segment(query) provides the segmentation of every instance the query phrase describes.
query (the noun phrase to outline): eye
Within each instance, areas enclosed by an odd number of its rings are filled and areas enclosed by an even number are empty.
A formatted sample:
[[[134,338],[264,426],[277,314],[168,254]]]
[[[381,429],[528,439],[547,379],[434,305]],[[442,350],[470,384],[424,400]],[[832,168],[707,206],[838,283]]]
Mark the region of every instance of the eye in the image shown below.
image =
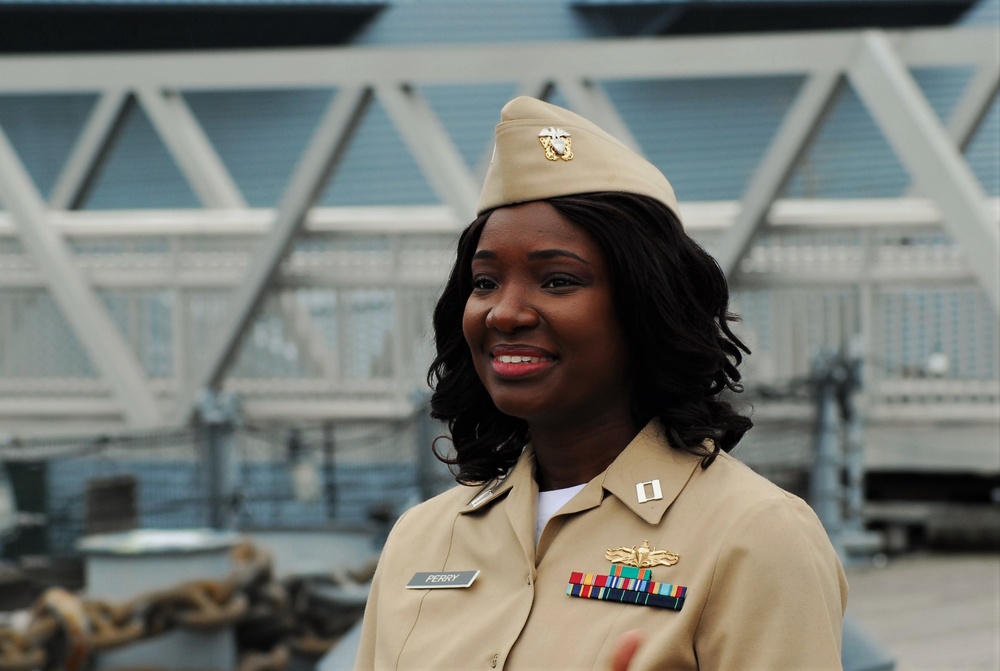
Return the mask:
[[[495,282],[488,277],[480,275],[472,278],[472,286],[474,290],[481,291],[486,291],[495,289],[497,286]]]
[[[555,275],[546,279],[542,286],[543,288],[550,289],[564,289],[579,286],[581,283],[576,279],[570,276],[564,275]]]

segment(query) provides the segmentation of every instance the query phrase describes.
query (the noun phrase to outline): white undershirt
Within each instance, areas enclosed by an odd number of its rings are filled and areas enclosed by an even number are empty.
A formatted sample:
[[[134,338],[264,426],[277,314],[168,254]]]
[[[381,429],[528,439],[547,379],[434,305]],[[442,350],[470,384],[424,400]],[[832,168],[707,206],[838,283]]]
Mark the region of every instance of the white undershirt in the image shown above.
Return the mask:
[[[571,499],[587,485],[582,484],[561,489],[545,491],[540,491],[538,497],[536,530],[535,539],[537,547],[542,531],[549,520]]]

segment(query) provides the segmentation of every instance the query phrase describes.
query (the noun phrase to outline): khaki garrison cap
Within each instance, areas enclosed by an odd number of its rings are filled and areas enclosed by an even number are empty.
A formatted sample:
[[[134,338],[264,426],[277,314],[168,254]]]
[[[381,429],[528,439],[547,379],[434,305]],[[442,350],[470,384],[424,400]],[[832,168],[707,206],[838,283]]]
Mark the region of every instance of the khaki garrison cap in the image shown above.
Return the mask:
[[[649,196],[664,203],[679,217],[676,198],[669,182],[656,167],[588,120],[570,111],[530,97],[518,97],[506,104],[501,111],[501,123],[497,125],[494,152],[477,207],[478,214],[496,207],[560,196],[603,191],[625,192]]]

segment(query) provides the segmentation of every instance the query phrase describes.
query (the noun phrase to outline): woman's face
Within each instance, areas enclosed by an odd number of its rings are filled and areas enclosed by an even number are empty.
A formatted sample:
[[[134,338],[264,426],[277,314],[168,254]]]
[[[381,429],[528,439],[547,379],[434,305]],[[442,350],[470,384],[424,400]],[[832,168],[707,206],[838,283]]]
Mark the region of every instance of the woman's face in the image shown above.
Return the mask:
[[[464,310],[463,329],[478,374],[499,411],[540,426],[585,426],[628,417],[630,402],[629,367],[625,341],[613,303],[611,282],[604,253],[592,237],[543,201],[497,209],[484,225],[471,266],[472,290]]]

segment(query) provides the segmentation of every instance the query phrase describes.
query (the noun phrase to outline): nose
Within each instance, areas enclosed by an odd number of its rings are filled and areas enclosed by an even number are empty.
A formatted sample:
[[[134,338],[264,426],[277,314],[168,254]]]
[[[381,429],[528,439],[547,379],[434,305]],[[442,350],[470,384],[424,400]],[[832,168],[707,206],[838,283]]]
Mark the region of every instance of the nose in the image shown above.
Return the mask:
[[[520,291],[503,291],[496,302],[489,310],[485,318],[486,326],[504,333],[513,333],[521,330],[533,328],[539,324],[540,318],[538,312],[529,305]]]

